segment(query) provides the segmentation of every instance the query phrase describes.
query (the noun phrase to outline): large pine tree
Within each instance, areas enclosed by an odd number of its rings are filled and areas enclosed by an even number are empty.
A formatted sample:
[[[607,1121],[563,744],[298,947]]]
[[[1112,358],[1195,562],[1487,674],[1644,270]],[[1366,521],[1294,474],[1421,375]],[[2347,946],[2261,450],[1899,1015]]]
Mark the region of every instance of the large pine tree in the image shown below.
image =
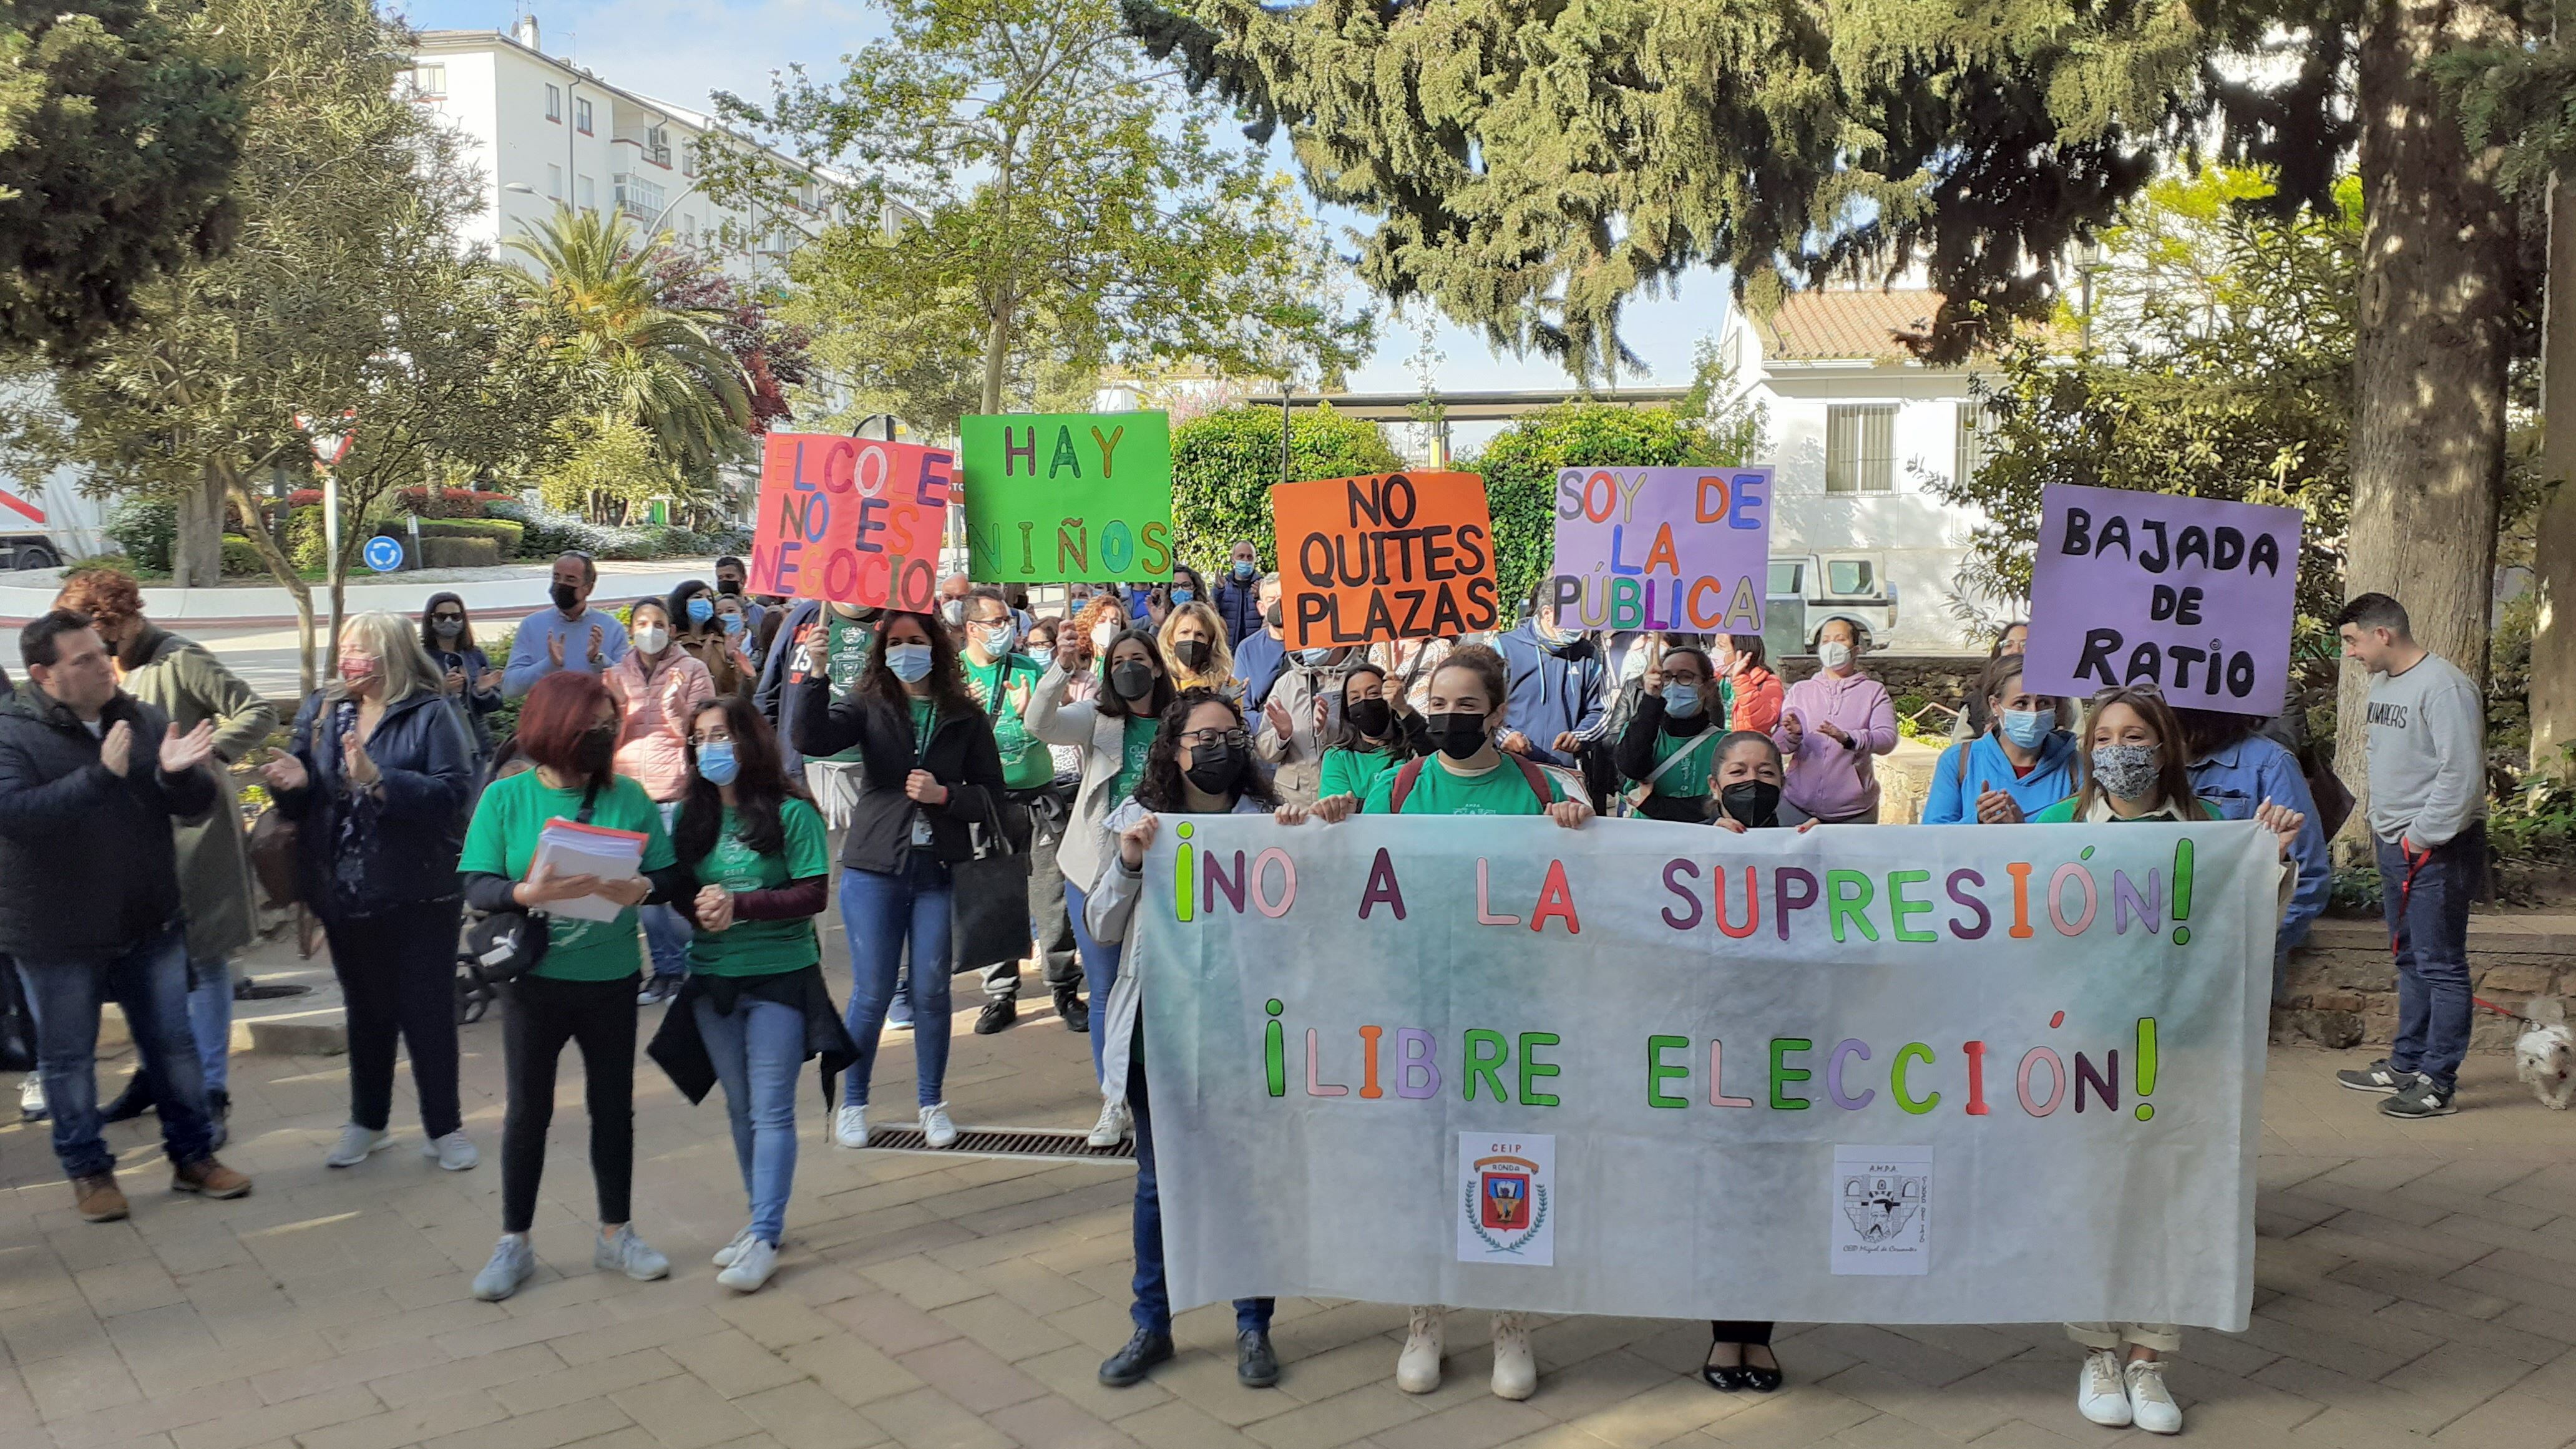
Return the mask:
[[[1727,266],[1753,306],[1782,287],[1921,264],[1947,299],[1926,350],[1957,358],[1989,330],[2046,308],[2080,243],[2165,162],[2202,150],[2278,168],[2281,204],[2329,206],[2337,169],[2358,164],[2364,195],[2346,587],[2397,593],[2414,612],[2419,638],[2476,674],[2484,671],[2515,288],[2515,218],[2495,187],[2496,154],[2470,146],[2432,64],[2445,51],[2518,40],[2520,10],[2491,0],[1728,0],[1321,0],[1279,11],[1252,0],[1128,0],[1131,28],[1268,126],[1284,124],[1318,194],[1376,217],[1362,262],[1372,284],[1393,297],[1418,296],[1513,348],[1537,348],[1595,376],[1627,360],[1616,336],[1622,304],[1697,265]],[[2361,730],[2341,740],[2345,778],[2362,779]],[[2356,706],[2365,680],[2346,678],[2345,703]]]

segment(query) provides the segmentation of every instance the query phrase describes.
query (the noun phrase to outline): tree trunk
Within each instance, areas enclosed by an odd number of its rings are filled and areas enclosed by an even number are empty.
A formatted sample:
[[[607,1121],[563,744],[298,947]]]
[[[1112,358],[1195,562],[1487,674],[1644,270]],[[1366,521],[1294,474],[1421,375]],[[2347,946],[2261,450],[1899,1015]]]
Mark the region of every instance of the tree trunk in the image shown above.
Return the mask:
[[[2346,590],[2394,594],[2410,612],[2415,638],[2483,684],[2486,674],[2504,438],[2508,326],[2507,278],[2514,238],[2513,216],[2493,185],[2496,155],[2470,153],[2455,114],[2424,67],[2443,46],[2511,40],[2511,28],[2496,9],[2472,0],[2372,0],[2364,11],[2358,56],[2359,164],[2365,211],[2359,286]],[[2336,766],[2355,796],[2367,803],[2366,673],[2347,661],[2339,695]],[[2346,838],[2357,841],[2367,826],[2358,808]]]
[[[988,417],[1003,412],[1003,392],[1012,327],[1012,312],[1015,302],[1009,286],[1005,284],[991,315],[986,347],[981,412]]]
[[[2576,653],[2576,487],[2567,480],[2576,479],[2576,178],[2560,177],[2551,192],[2541,401],[2544,425],[2543,474],[2549,492],[2538,514],[2534,554],[2538,606],[2529,662],[2530,768],[2567,777],[2576,769]]]
[[[247,482],[237,477],[224,480],[230,495],[238,502],[251,526],[247,534],[275,579],[289,591],[297,610],[301,696],[310,696],[318,686],[318,673],[315,655],[316,632],[314,607],[310,587],[300,576],[285,550],[271,530],[256,525],[261,515],[261,502]]]
[[[181,588],[213,587],[220,581],[222,526],[225,510],[225,490],[221,477],[210,467],[200,484],[180,497],[176,511],[177,524],[172,554],[173,584]]]

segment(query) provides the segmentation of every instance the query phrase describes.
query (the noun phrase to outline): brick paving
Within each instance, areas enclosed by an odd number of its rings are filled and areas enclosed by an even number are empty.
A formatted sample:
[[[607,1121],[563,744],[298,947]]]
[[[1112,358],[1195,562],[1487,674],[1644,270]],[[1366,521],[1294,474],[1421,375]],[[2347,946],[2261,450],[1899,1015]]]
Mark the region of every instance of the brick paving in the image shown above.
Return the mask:
[[[346,1109],[341,1062],[331,1058],[238,1057],[233,1163],[258,1176],[257,1195],[226,1205],[171,1198],[148,1122],[111,1129],[137,1211],[122,1225],[77,1222],[39,1127],[0,1127],[0,1449],[865,1449],[1086,1449],[1090,1446],[1439,1449],[1978,1444],[2006,1449],[2109,1441],[2072,1411],[2076,1354],[2055,1326],[1782,1326],[1788,1388],[1772,1397],[1715,1395],[1696,1380],[1705,1327],[1648,1320],[1568,1319],[1538,1329],[1539,1395],[1519,1405],[1489,1395],[1482,1314],[1453,1315],[1450,1378],[1438,1394],[1410,1398],[1391,1384],[1402,1307],[1285,1300],[1274,1332],[1286,1375],[1275,1391],[1235,1385],[1224,1307],[1184,1315],[1179,1360],[1133,1390],[1099,1388],[1093,1369],[1126,1335],[1129,1176],[1125,1169],[843,1152],[826,1146],[809,1084],[786,1264],[768,1291],[740,1298],[716,1286],[706,1257],[744,1217],[719,1105],[690,1109],[648,1063],[638,1073],[637,1223],[675,1262],[673,1280],[645,1286],[592,1273],[577,1069],[565,1070],[536,1242],[544,1269],[513,1301],[481,1305],[466,1290],[498,1230],[499,1026],[466,1029],[467,1122],[488,1157],[475,1172],[442,1174],[420,1156],[405,1083],[396,1113],[401,1145],[350,1171],[320,1165]],[[2472,1059],[2456,1119],[2399,1125],[2329,1079],[2367,1054],[2275,1047],[2265,1110],[2255,1320],[2242,1336],[2191,1331],[2171,1378],[2194,1440],[2220,1446],[2556,1448],[2576,1440],[2576,1115],[2544,1112],[2496,1055]],[[1092,1115],[1087,1047],[1040,1008],[999,1038],[972,1038],[960,1011],[949,1094],[961,1123],[1085,1126]],[[888,1051],[880,1097],[908,1101],[909,1049]]]

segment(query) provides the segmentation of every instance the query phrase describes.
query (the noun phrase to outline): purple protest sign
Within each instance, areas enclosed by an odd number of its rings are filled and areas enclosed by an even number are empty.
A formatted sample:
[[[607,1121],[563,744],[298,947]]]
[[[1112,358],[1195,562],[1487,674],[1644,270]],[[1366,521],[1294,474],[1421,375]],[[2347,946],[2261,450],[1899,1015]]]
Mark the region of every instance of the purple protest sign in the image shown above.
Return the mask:
[[[2176,706],[2259,716],[2280,712],[2286,695],[2303,515],[2295,508],[2066,485],[2047,486],[2034,569],[2025,687],[2034,693],[2082,696],[2112,685],[2153,684]]]
[[[1759,633],[1768,567],[1772,472],[1768,467],[1566,468],[1557,475],[1555,549],[1550,590],[1562,624],[1592,629]]]

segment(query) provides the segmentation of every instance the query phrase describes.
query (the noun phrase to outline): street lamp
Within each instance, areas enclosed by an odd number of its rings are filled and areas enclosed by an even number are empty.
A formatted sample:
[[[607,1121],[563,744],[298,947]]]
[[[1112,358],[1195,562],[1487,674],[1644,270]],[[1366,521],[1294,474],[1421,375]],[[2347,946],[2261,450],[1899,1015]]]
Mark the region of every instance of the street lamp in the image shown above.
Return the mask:
[[[341,576],[341,515],[336,467],[346,457],[354,441],[354,409],[343,410],[336,424],[324,422],[300,411],[292,416],[296,427],[307,434],[322,482],[327,571],[334,586]],[[330,589],[330,642],[334,653],[341,632],[343,608],[342,590],[335,586]]]

